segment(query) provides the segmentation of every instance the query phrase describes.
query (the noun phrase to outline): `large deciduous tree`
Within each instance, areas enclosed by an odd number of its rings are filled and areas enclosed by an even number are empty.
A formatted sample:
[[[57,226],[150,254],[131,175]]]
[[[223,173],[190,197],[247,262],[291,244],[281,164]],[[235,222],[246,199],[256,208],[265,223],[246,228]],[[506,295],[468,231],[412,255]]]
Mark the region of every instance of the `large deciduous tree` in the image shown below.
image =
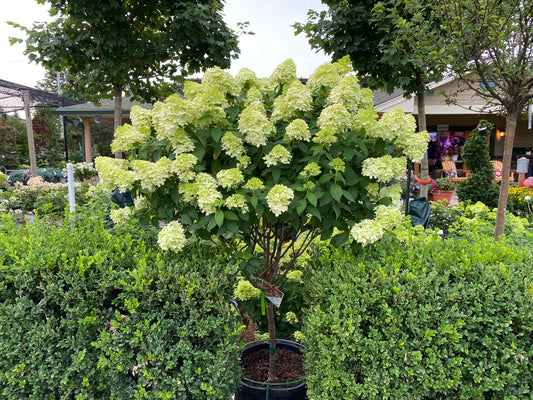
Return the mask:
[[[237,36],[225,23],[222,18],[223,0],[37,0],[51,5],[51,15],[57,15],[58,19],[48,23],[34,23],[32,28],[27,29],[26,52],[30,59],[54,71],[69,70],[68,80],[76,87],[82,87],[87,99],[96,101],[115,96],[115,130],[121,123],[122,94],[126,90],[135,98],[147,101],[158,97],[159,90],[171,80],[180,79],[184,75],[200,71],[207,67],[229,67],[230,61],[238,52]]]
[[[373,89],[381,89],[390,93],[399,88],[403,90],[407,96],[416,95],[418,106],[418,122],[420,131],[426,130],[425,107],[424,97],[430,82],[441,79],[442,71],[434,61],[430,63],[428,59],[414,55],[413,48],[416,44],[409,41],[403,26],[412,16],[405,0],[385,0],[381,1],[371,0],[354,1],[336,0],[322,0],[330,9],[319,13],[309,9],[307,24],[295,24],[297,34],[302,32],[306,34],[312,47],[322,49],[336,60],[349,54],[354,68],[363,80],[363,84]],[[436,22],[429,9],[425,12],[426,23],[420,27],[421,30],[429,29]],[[422,161],[422,177],[427,180],[428,170],[427,154]],[[418,10],[423,10],[424,2],[420,0]],[[423,186],[422,195],[427,195],[427,186]]]
[[[487,100],[487,106],[499,109],[506,115],[506,131],[504,148],[502,177],[495,230],[495,241],[504,231],[506,206],[508,195],[511,160],[517,122],[521,114],[533,97],[533,2],[526,0],[430,0],[432,11],[441,22],[439,30],[426,31],[423,37],[417,33],[416,18],[412,19],[413,24],[409,28],[415,43],[419,44],[417,54],[428,54],[435,60],[446,66],[480,96]],[[417,16],[419,22],[423,21],[422,9]]]

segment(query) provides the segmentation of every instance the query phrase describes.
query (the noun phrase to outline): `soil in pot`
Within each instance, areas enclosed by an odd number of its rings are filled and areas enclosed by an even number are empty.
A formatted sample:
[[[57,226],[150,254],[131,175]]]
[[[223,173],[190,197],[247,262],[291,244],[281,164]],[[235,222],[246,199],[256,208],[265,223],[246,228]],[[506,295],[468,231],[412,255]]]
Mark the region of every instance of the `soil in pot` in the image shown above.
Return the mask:
[[[288,349],[278,348],[276,352],[276,372],[278,380],[272,383],[279,383],[297,381],[304,375],[302,355]],[[262,349],[247,355],[242,359],[243,373],[245,377],[257,382],[266,382],[268,378],[269,363],[269,354],[268,349]],[[296,382],[282,387],[287,388],[298,386],[301,382]],[[264,385],[247,382],[250,386],[265,387]]]

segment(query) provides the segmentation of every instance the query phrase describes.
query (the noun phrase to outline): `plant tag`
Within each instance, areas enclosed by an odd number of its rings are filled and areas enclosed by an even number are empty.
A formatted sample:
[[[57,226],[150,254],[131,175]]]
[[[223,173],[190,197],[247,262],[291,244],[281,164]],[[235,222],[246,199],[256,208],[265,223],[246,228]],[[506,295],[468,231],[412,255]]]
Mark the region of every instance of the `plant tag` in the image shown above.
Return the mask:
[[[266,298],[273,304],[277,307],[279,308],[283,299],[284,295],[284,293],[280,291],[280,290],[269,283],[259,278],[259,280],[262,284],[262,288]]]

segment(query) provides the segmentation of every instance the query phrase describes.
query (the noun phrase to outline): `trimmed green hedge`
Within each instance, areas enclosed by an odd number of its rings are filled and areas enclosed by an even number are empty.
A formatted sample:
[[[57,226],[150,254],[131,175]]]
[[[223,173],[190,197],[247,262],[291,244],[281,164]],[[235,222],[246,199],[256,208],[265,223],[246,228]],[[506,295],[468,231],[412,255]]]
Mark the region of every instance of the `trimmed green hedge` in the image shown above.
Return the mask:
[[[476,240],[459,239],[443,241],[435,235],[413,246],[393,240],[385,241],[359,257],[355,257],[341,250],[322,248],[313,265],[306,271],[309,307],[304,314],[306,377],[310,399],[427,399],[532,399],[533,387],[533,258],[531,249],[506,243],[504,236],[496,245],[490,236],[478,236]]]
[[[238,319],[228,298],[231,289],[229,280],[224,278],[225,269],[210,248],[198,246],[179,256],[163,254],[127,232],[107,233],[102,223],[87,216],[78,215],[55,225],[38,220],[24,227],[17,226],[8,215],[2,215],[0,225],[0,397],[5,400],[36,399],[229,399],[240,383],[239,350],[237,345]]]

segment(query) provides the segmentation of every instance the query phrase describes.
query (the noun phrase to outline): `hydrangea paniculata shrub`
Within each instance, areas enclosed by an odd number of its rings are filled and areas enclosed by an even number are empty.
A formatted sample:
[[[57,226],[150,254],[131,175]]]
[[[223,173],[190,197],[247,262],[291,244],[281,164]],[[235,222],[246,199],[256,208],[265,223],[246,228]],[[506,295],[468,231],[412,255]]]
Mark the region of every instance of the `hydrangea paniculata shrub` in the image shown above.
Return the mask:
[[[127,159],[96,158],[96,164],[100,177],[100,185],[107,189],[131,190],[137,206],[134,214],[154,223],[166,222],[159,235],[159,243],[162,248],[178,252],[184,248],[191,237],[225,242],[237,239],[243,274],[254,287],[265,290],[277,287],[312,240],[320,236],[338,246],[351,242],[355,246],[373,243],[402,219],[396,203],[401,192],[400,185],[388,185],[405,174],[406,157],[418,163],[427,149],[428,132],[417,133],[414,118],[397,109],[379,117],[372,105],[372,94],[369,89],[361,88],[347,58],[320,66],[304,84],[298,80],[294,63],[290,59],[279,66],[268,79],[258,79],[252,71],[243,68],[235,77],[219,69],[207,71],[200,83],[186,82],[183,96],[173,95],[150,110],[133,107],[131,111],[132,124],[119,129],[111,150],[127,154]],[[267,303],[267,315],[270,324],[271,303]],[[289,255],[290,262],[280,262]]]

